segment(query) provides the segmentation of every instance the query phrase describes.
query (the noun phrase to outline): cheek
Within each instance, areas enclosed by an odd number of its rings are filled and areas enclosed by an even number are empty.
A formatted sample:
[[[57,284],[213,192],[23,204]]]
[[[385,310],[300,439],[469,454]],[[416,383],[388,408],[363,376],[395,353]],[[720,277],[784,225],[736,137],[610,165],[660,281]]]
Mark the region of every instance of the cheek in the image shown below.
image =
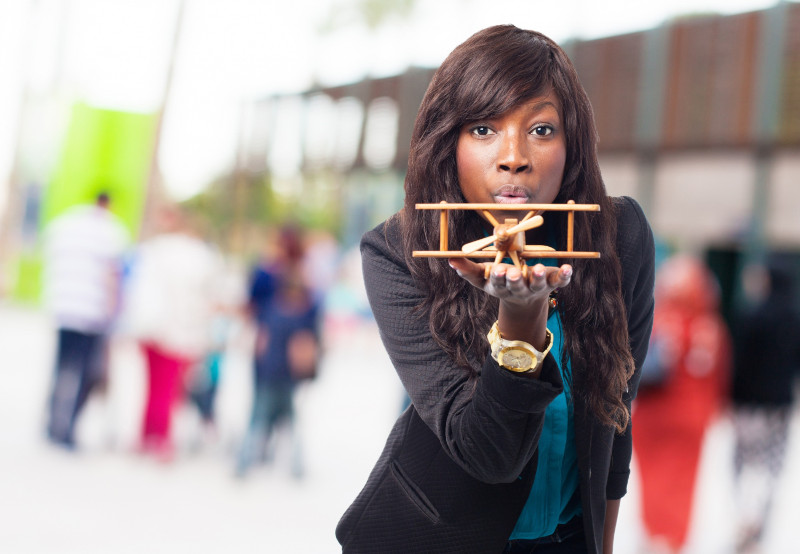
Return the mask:
[[[465,141],[460,141],[457,147],[456,154],[457,171],[462,190],[466,194],[468,190],[472,192],[479,192],[486,184],[485,182],[487,173],[493,168],[493,154],[492,149],[483,144],[476,144],[472,141],[467,140]]]
[[[562,181],[565,170],[566,162],[566,149],[562,147],[554,150],[549,157],[549,172],[553,179],[557,179],[559,183]]]
[[[481,164],[475,150],[466,146],[459,142],[456,152],[456,156],[457,170],[460,188],[465,198],[468,202],[476,202],[480,201],[479,192],[481,177],[482,173]]]
[[[459,142],[456,153],[457,169],[460,180],[473,174],[479,167],[479,162],[475,152],[470,148]]]
[[[566,161],[566,152],[562,151],[556,162],[557,166],[557,169],[559,177],[559,182],[562,180],[565,169]]]

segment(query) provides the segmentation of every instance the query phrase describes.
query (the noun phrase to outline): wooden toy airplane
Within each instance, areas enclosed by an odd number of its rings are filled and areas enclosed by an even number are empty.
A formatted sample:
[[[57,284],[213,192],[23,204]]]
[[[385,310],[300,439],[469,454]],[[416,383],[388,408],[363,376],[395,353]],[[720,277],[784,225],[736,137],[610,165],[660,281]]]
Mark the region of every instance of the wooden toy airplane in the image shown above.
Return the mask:
[[[571,200],[564,204],[529,204],[459,203],[417,204],[415,209],[432,210],[440,210],[440,251],[413,251],[413,257],[453,258],[457,257],[476,258],[492,258],[496,264],[507,258],[527,276],[527,266],[522,260],[528,258],[600,258],[599,252],[573,250],[574,218],[574,211],[600,211],[598,204],[576,204]],[[494,227],[493,235],[463,245],[461,250],[454,251],[448,250],[448,211],[453,210],[466,210],[480,210],[484,216]],[[567,251],[557,251],[547,245],[525,245],[525,231],[535,228],[543,224],[543,216],[534,213],[547,211],[567,211]],[[529,211],[521,222],[514,218],[506,218],[503,223],[498,222],[490,211]],[[491,268],[486,265],[486,279]]]

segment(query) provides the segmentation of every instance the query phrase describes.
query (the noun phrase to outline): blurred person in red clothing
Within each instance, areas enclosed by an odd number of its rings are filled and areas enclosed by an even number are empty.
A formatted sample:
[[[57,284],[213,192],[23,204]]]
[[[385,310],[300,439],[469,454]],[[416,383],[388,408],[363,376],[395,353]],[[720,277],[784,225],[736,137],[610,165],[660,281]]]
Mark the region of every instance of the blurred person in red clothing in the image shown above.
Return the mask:
[[[647,552],[679,552],[685,544],[691,519],[698,466],[706,431],[718,416],[727,393],[731,358],[729,332],[719,312],[719,288],[714,276],[700,260],[688,255],[677,255],[665,261],[657,273],[655,295],[656,300],[653,331],[634,410],[636,424],[633,429],[633,444],[641,480],[642,520],[649,544]]]
[[[160,233],[139,244],[126,295],[127,325],[129,333],[139,341],[146,361],[147,387],[142,426],[140,450],[145,454],[151,454],[164,461],[170,461],[175,453],[171,428],[174,408],[182,401],[189,370],[206,357],[213,347],[213,319],[216,314],[223,266],[217,251],[204,241],[183,212],[177,208],[167,208],[159,216]]]

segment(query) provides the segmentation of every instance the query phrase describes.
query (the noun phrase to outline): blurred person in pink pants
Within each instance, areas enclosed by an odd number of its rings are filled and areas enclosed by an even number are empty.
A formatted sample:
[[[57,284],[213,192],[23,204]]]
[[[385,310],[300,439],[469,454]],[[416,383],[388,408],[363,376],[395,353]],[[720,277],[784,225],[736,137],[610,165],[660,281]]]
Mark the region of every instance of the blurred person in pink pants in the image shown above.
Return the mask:
[[[174,447],[171,434],[172,411],[178,400],[182,399],[188,370],[206,356],[211,346],[213,317],[216,306],[215,298],[221,273],[221,263],[215,251],[193,232],[177,210],[170,210],[161,215],[164,232],[142,243],[136,256],[128,298],[131,331],[141,344],[147,363],[148,386],[141,433],[141,448],[144,453],[152,453],[165,459],[172,458]]]

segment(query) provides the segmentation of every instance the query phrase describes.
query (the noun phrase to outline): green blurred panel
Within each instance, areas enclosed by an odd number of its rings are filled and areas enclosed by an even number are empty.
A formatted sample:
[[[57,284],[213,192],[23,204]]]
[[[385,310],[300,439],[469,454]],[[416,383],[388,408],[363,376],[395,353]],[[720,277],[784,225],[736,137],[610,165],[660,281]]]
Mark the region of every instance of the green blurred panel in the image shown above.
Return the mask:
[[[43,225],[72,205],[93,202],[99,192],[106,191],[110,194],[112,211],[123,219],[134,237],[138,233],[144,202],[157,121],[157,114],[131,113],[98,108],[79,103],[73,107],[72,114],[58,166],[44,196],[41,221]]]
[[[11,292],[13,298],[18,301],[35,304],[40,300],[41,284],[42,262],[40,252],[22,252],[16,261],[16,277],[13,288]]]
[[[73,107],[69,125],[55,172],[43,195],[39,222],[42,229],[54,218],[73,205],[93,202],[99,192],[108,192],[111,198],[111,208],[125,223],[133,237],[137,236],[140,226],[157,123],[157,114],[131,113],[98,108],[79,103]],[[43,263],[40,249],[22,251],[16,261],[16,272],[12,293],[17,300],[36,301],[41,293],[41,274]]]

